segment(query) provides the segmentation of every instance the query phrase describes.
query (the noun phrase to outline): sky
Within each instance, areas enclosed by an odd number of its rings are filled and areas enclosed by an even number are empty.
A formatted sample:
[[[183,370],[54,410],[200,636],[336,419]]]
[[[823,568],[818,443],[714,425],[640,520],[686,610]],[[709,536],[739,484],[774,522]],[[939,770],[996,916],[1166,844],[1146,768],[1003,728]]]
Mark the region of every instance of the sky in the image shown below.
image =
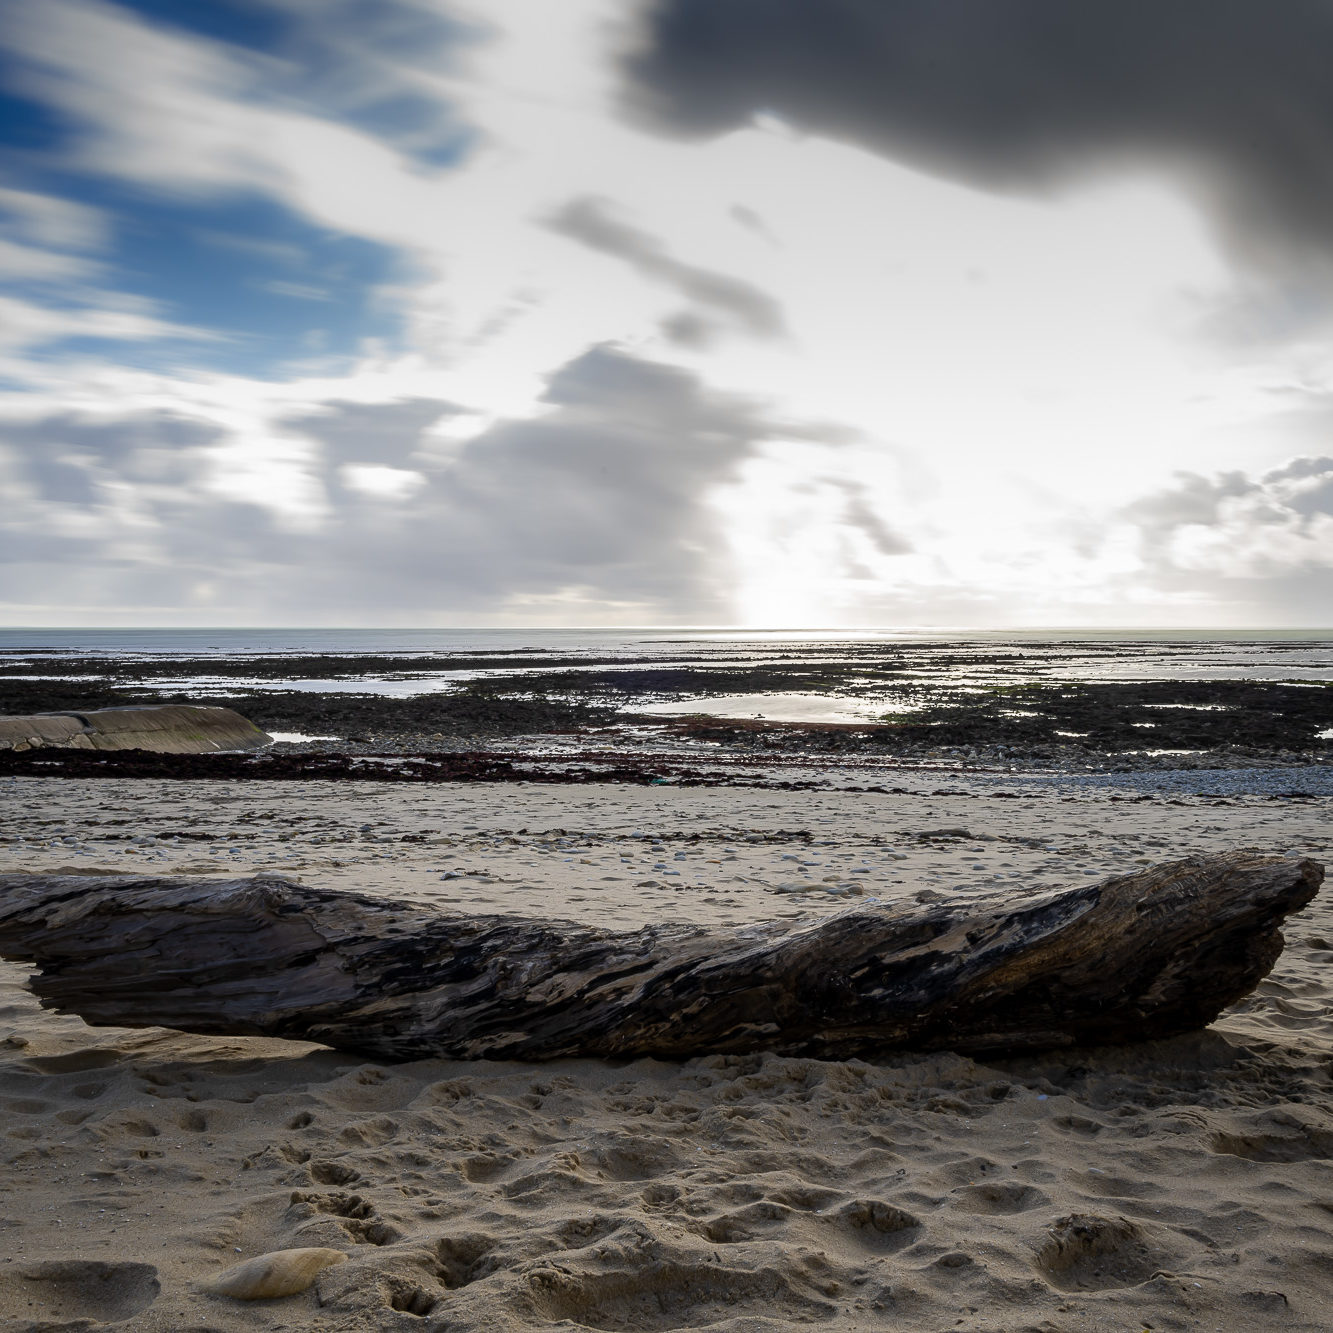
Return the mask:
[[[0,620],[8,625],[702,625],[762,627],[1331,626],[1333,614],[1333,2],[1313,0],[636,0],[46,0],[0,7]]]

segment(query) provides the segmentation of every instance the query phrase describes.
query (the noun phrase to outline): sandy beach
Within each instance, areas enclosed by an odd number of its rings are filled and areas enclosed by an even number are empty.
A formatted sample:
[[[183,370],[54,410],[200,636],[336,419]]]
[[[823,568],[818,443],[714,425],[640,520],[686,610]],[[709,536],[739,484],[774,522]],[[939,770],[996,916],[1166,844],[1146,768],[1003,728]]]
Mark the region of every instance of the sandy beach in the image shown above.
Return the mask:
[[[0,1191],[0,1328],[179,1330],[781,1329],[801,1325],[932,1330],[1324,1329],[1333,1273],[1333,1135],[1328,1058],[1333,913],[1323,897],[1292,921],[1274,973],[1206,1032],[1163,1042],[985,1062],[944,1053],[836,1063],[768,1056],[535,1064],[427,1060],[391,1066],[301,1043],[100,1028],[40,1010],[13,964],[0,973],[4,1171]],[[937,893],[1034,893],[1193,852],[1241,846],[1325,858],[1328,797],[1144,794],[1122,786],[1005,784],[922,776],[907,793],[527,785],[6,780],[0,869],[232,875],[276,871],[313,883],[443,902],[462,911],[506,911],[623,926],[667,918],[724,923],[843,908],[849,901]],[[248,1303],[201,1289],[232,1263],[292,1247],[326,1247],[346,1256],[297,1295]]]

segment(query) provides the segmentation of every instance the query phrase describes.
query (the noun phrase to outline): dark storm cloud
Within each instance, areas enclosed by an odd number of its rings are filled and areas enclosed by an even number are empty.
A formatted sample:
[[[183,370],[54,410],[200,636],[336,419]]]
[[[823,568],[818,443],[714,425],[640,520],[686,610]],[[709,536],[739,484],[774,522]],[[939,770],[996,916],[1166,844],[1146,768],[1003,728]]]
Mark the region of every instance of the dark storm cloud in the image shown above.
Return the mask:
[[[1319,0],[1069,0],[660,0],[649,11],[642,46],[627,60],[628,98],[635,113],[668,132],[710,136],[744,124],[758,111],[774,114],[795,127],[850,142],[961,181],[1000,191],[1038,191],[1089,173],[1143,160],[1162,162],[1209,195],[1231,239],[1268,258],[1283,252],[1330,254],[1333,234],[1333,4]]]
[[[750,333],[762,337],[775,337],[785,332],[782,308],[773,298],[751,284],[728,275],[682,262],[672,257],[659,239],[616,218],[608,200],[592,197],[574,199],[546,221],[550,229],[589,248],[623,260],[643,276],[670,287],[700,305],[731,316]]]
[[[667,617],[727,619],[733,612],[723,517],[709,504],[709,493],[772,438],[840,445],[849,437],[844,428],[777,417],[765,402],[712,389],[694,374],[597,345],[551,376],[540,416],[500,421],[467,441],[451,443],[431,438],[431,426],[459,408],[443,399],[367,404],[340,403],[281,423],[311,441],[310,474],[325,487],[328,511],[320,524],[293,524],[266,507],[219,496],[201,484],[196,462],[175,488],[140,481],[143,440],[170,435],[170,422],[127,421],[79,435],[80,424],[56,418],[27,426],[18,458],[65,457],[74,439],[81,440],[78,466],[92,468],[95,435],[100,461],[81,497],[105,531],[81,526],[75,536],[54,544],[41,541],[49,511],[43,503],[11,508],[0,520],[0,560],[10,561],[6,579],[56,603],[71,597],[86,605],[91,591],[108,604],[197,605],[192,587],[218,588],[222,604],[254,608],[259,614],[385,614],[442,609],[496,613],[525,600],[571,596]],[[403,498],[360,493],[339,483],[339,471],[350,463],[405,467],[420,473],[421,485]],[[115,519],[129,491],[141,521],[128,532]],[[180,436],[187,456],[211,435]]]

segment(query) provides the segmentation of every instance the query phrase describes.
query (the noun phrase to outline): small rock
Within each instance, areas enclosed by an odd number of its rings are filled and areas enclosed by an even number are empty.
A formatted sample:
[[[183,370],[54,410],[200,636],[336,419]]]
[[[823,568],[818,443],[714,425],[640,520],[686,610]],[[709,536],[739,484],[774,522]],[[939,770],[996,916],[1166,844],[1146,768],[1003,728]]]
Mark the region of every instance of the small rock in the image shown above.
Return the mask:
[[[241,1300],[267,1299],[294,1295],[307,1289],[324,1268],[347,1261],[347,1254],[330,1248],[313,1247],[282,1250],[261,1255],[233,1266],[202,1285],[204,1291]]]

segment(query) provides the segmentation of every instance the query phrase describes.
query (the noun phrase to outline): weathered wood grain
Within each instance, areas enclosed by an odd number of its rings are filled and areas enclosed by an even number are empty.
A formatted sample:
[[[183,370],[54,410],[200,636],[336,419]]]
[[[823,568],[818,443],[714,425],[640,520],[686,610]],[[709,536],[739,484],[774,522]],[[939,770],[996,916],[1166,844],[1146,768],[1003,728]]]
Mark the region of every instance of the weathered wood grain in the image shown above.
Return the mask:
[[[1237,852],[1172,862],[1036,898],[856,907],[833,916],[720,929],[665,923],[626,933],[518,916],[463,916],[390,899],[325,891],[286,880],[0,875],[0,955],[37,963],[32,986],[44,1005],[97,1023],[308,1039],[389,1058],[687,1057],[703,1053],[765,1050],[830,1058],[871,1057],[898,1048],[999,1052],[1155,1038],[1203,1026],[1266,975],[1282,949],[1281,921],[1313,898],[1324,875],[1316,862]]]

